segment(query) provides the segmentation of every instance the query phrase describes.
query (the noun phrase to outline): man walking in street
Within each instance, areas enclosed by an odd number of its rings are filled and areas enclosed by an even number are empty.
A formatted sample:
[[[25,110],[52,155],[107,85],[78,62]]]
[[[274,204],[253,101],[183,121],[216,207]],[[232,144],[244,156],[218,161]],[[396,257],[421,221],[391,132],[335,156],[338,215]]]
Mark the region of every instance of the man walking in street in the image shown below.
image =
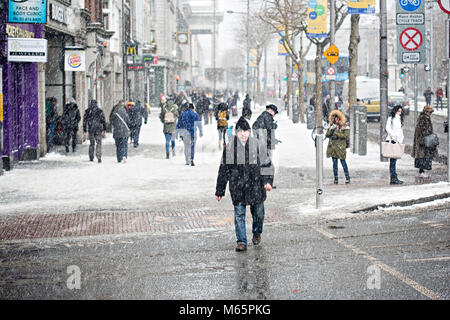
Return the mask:
[[[441,87],[439,87],[436,91],[436,109],[438,109],[440,103],[441,109],[442,111],[443,109],[443,91]]]
[[[112,130],[112,116],[118,111],[120,107],[124,107],[125,105],[125,101],[123,100],[119,100],[119,102],[115,105],[113,107],[109,116],[109,124],[111,127],[111,132]]]
[[[179,119],[176,127],[177,137],[180,134],[184,144],[184,150],[186,165],[195,166],[194,162],[195,146],[197,138],[197,127],[200,131],[200,137],[204,136],[203,135],[202,123],[198,114],[194,110],[194,106],[191,102],[188,108],[189,109],[182,113]]]
[[[106,131],[106,124],[105,117],[103,112],[98,106],[96,100],[91,100],[88,108],[85,112],[83,119],[83,129],[85,137],[89,134],[90,145],[89,148],[89,160],[92,161],[94,160],[94,148],[96,152],[95,154],[97,158],[99,163],[101,163],[102,151],[102,138]]]
[[[118,163],[126,163],[127,159],[128,143],[128,139],[130,135],[129,123],[130,123],[129,117],[124,103],[123,105],[118,107],[117,111],[112,114],[110,120],[112,126],[113,136],[115,141],[116,149],[116,154]]]
[[[246,210],[246,206],[250,206],[250,210],[253,219],[252,230],[253,236],[252,241],[254,245],[258,245],[261,240],[261,235],[263,231],[264,215],[264,202],[266,199],[266,191],[272,190],[273,172],[270,160],[265,149],[266,143],[260,143],[255,139],[250,136],[250,126],[243,116],[237,121],[235,129],[236,135],[232,136],[224,151],[218,174],[216,186],[216,200],[220,201],[224,196],[227,183],[229,183],[229,190],[234,208],[235,216],[234,220],[237,242],[236,251],[247,251],[247,246],[246,225],[245,220]]]
[[[137,148],[139,145],[139,139],[142,123],[143,117],[147,122],[147,116],[146,118],[147,113],[144,107],[141,103],[141,101],[137,100],[136,104],[132,106],[131,107],[128,112],[130,120],[130,124],[131,126],[130,128],[132,132],[131,132],[133,143],[134,148]]]
[[[79,123],[81,119],[80,113],[77,105],[74,98],[71,98],[70,102],[65,105],[64,110],[62,116],[62,121],[64,133],[65,150],[68,154],[71,140],[72,140],[72,152],[75,152],[76,148],[76,144],[77,134]]]
[[[160,121],[164,124],[163,128],[163,132],[165,137],[166,145],[165,143],[166,149],[166,159],[170,159],[170,145],[172,150],[172,157],[176,156],[175,155],[175,140],[173,136],[176,129],[176,125],[179,115],[177,106],[171,100],[167,101],[165,97],[161,97],[161,101],[163,104],[161,108]]]
[[[266,110],[256,119],[252,126],[253,132],[254,137],[259,140],[267,144],[267,149],[270,155],[271,150],[275,149],[275,144],[276,140],[274,136],[276,125],[274,121],[274,116],[279,112],[276,106],[272,104],[266,106]]]
[[[434,94],[429,86],[424,92],[423,94],[425,98],[426,102],[426,105],[430,105],[431,106],[432,95],[434,95]]]
[[[55,97],[51,97],[46,100],[46,130],[47,152],[49,152],[54,146],[54,132],[58,115],[57,112],[56,108],[57,100]]]

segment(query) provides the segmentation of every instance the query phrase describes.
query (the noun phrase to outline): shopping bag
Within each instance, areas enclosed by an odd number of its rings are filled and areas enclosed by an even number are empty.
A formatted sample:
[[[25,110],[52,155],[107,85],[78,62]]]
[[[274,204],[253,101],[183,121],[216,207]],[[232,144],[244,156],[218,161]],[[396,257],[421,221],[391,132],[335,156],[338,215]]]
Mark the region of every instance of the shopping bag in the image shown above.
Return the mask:
[[[386,158],[399,159],[401,158],[404,153],[405,148],[405,144],[395,143],[397,142],[392,143],[392,141],[384,141],[386,142],[382,142],[382,156]]]

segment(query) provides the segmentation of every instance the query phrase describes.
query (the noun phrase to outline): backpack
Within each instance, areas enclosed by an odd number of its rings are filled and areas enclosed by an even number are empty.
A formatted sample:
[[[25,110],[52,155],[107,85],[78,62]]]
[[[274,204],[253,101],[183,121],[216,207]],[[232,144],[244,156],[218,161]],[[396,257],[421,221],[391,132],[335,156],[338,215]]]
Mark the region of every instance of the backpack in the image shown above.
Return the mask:
[[[164,123],[166,124],[170,124],[175,122],[175,117],[173,113],[174,112],[167,111],[164,116]]]
[[[225,110],[218,112],[218,123],[217,121],[218,126],[222,127],[226,127],[228,125],[227,122],[227,118],[226,120],[227,115],[227,111]]]

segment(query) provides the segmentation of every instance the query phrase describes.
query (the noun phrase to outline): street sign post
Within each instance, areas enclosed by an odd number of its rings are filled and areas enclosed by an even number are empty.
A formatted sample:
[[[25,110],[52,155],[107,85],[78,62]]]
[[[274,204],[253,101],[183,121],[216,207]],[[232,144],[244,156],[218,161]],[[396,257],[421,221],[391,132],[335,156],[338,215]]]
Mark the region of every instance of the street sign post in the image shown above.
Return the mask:
[[[450,15],[450,1],[448,0],[438,0],[439,8],[440,6],[441,10],[445,12],[445,13]]]
[[[335,64],[339,59],[339,51],[337,47],[333,44],[330,45],[330,46],[323,54],[325,57],[330,63],[331,64]]]
[[[397,0],[396,5],[397,42],[397,60],[398,64],[412,63],[413,64],[422,64],[426,62],[425,27],[425,19],[424,0]]]

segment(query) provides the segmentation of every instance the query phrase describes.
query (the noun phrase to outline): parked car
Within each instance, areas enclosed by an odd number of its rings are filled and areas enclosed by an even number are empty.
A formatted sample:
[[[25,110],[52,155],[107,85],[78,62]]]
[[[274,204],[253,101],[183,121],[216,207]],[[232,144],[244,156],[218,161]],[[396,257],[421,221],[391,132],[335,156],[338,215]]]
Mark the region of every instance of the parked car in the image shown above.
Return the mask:
[[[397,105],[401,105],[403,109],[404,114],[407,115],[409,114],[410,110],[409,100],[407,96],[404,94],[400,92],[389,92],[388,95],[388,113],[390,113],[391,112],[393,107]]]

